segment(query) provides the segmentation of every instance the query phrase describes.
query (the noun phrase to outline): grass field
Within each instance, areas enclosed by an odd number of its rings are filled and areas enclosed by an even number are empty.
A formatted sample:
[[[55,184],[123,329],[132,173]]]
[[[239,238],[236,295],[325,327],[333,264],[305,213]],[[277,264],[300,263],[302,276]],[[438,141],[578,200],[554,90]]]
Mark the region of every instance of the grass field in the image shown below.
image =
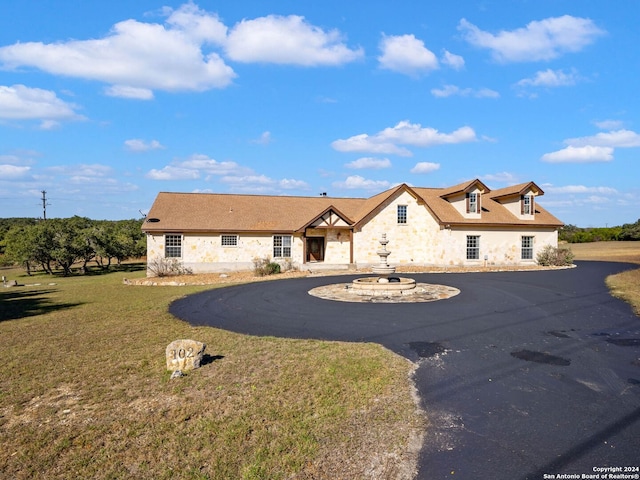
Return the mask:
[[[25,285],[0,289],[0,470],[3,478],[188,479],[352,479],[356,478],[391,479],[410,478],[426,419],[416,410],[409,376],[414,365],[377,345],[249,337],[211,328],[193,328],[169,315],[166,308],[172,300],[213,286],[151,287],[123,285],[123,278],[143,278],[143,270],[74,277],[25,276],[18,270],[2,270],[2,274]],[[164,357],[165,346],[177,338],[190,338],[207,343],[205,365],[182,378],[170,381]],[[577,259],[640,262],[640,242],[571,245]],[[606,279],[614,294],[633,303],[640,313],[640,268]]]
[[[412,465],[409,445],[414,444],[414,456],[420,446],[415,437],[424,429],[424,418],[417,412],[408,378],[413,366],[407,361],[377,345],[248,337],[210,328],[193,328],[167,314],[169,301],[207,287],[147,287],[123,285],[123,277],[143,277],[143,272],[70,277],[23,277],[19,271],[5,271],[1,273],[26,285],[0,290],[0,366],[0,470],[2,478],[22,479],[45,478],[241,479],[316,478],[409,478]],[[171,380],[166,370],[165,349],[172,339],[190,338],[207,343],[205,365],[182,378]]]

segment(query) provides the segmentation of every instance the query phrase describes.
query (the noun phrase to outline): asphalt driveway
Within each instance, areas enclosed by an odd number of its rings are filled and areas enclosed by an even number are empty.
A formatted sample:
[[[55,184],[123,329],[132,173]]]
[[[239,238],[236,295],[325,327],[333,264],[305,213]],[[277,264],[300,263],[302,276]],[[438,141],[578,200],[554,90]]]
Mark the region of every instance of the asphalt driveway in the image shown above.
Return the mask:
[[[420,364],[414,378],[430,423],[420,460],[419,479],[541,479],[560,474],[594,474],[594,468],[640,466],[640,321],[627,304],[610,296],[604,282],[606,276],[638,266],[601,262],[577,262],[578,268],[555,271],[411,275],[419,282],[445,284],[462,290],[458,297],[430,303],[377,304],[347,303],[320,299],[306,294],[312,287],[349,281],[349,277],[320,277],[251,284],[208,291],[178,300],[170,308],[171,313],[195,325],[207,325],[247,334],[378,343]]]

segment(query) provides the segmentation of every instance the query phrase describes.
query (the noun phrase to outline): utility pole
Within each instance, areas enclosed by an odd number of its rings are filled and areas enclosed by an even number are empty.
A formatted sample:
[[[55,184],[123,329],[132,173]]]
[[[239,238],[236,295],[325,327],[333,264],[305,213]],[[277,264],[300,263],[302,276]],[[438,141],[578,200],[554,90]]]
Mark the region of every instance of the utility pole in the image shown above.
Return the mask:
[[[43,220],[46,220],[46,209],[47,205],[51,205],[46,202],[46,191],[44,190],[40,192],[42,193],[42,198],[43,216]]]

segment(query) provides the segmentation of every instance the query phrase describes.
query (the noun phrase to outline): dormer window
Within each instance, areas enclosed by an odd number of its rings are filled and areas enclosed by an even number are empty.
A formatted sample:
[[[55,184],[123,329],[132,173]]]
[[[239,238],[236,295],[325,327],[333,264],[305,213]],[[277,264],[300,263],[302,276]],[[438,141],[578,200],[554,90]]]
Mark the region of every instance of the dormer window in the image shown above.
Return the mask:
[[[523,195],[521,198],[521,214],[526,215],[533,215],[534,213],[534,196],[532,195]]]
[[[467,193],[466,197],[467,199],[467,213],[480,213],[480,193]]]

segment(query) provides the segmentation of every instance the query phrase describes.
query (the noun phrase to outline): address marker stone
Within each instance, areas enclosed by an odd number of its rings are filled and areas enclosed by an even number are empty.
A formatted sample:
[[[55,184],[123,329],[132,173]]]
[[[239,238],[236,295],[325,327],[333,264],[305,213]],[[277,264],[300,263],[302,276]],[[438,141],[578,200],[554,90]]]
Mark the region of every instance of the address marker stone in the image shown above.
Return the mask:
[[[200,367],[207,344],[198,341],[187,339],[181,339],[171,342],[166,348],[166,355],[167,369],[173,371],[186,371],[198,368]]]

